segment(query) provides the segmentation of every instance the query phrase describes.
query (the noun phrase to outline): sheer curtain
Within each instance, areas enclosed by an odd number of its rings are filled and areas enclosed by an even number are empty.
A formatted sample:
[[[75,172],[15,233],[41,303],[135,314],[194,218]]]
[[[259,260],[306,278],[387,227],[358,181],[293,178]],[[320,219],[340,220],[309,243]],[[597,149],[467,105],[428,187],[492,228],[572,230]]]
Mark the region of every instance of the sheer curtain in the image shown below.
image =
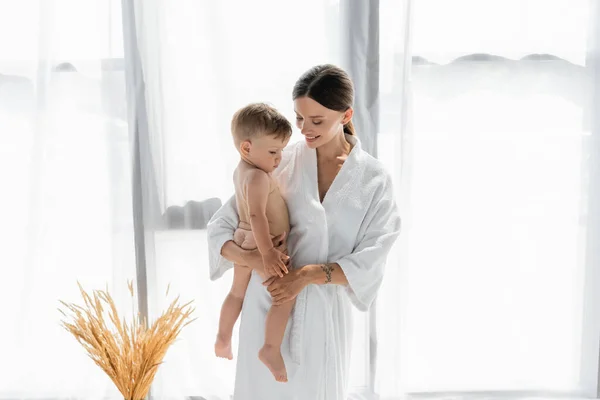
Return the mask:
[[[129,305],[126,279],[135,279],[135,262],[133,239],[130,157],[124,79],[120,2],[103,0],[57,1],[28,1],[0,2],[0,179],[2,183],[0,237],[0,306],[2,318],[0,333],[0,398],[119,398],[110,380],[87,357],[78,343],[59,326],[58,299],[80,302],[77,280],[88,290],[109,287],[119,305]]]
[[[392,165],[400,159],[400,193],[404,219],[398,264],[389,264],[387,280],[379,300],[379,315],[391,315],[395,325],[379,317],[378,392],[386,399],[406,394],[434,396],[544,396],[597,397],[599,328],[598,297],[598,160],[600,152],[596,119],[597,101],[597,1],[471,1],[415,0],[405,10],[411,14],[405,34],[410,36],[411,70],[408,80],[400,53],[391,76],[393,89],[382,93],[382,134],[392,131],[399,145],[381,157]],[[403,112],[410,118],[398,125]],[[395,371],[394,380],[387,371]]]
[[[251,101],[269,101],[294,120],[290,91],[297,76],[316,63],[337,63],[348,70],[357,84],[357,124],[362,142],[392,171],[403,218],[403,234],[389,260],[385,281],[375,307],[368,313],[356,313],[350,384],[353,398],[458,397],[597,397],[600,326],[600,252],[595,248],[600,238],[600,156],[598,108],[598,3],[585,0],[383,0],[227,1],[158,0],[27,0],[0,3],[0,175],[6,189],[0,201],[4,213],[0,225],[0,300],[3,323],[0,333],[0,398],[120,398],[119,394],[73,339],[59,328],[58,299],[78,301],[76,279],[89,289],[108,286],[121,306],[129,305],[125,280],[136,279],[151,318],[165,306],[164,288],[196,302],[196,318],[168,353],[151,391],[155,398],[228,399],[234,384],[234,363],[215,359],[212,349],[220,303],[229,287],[231,275],[212,283],[208,278],[205,225],[209,218],[232,193],[231,176],[237,157],[230,140],[229,123],[233,111]]]

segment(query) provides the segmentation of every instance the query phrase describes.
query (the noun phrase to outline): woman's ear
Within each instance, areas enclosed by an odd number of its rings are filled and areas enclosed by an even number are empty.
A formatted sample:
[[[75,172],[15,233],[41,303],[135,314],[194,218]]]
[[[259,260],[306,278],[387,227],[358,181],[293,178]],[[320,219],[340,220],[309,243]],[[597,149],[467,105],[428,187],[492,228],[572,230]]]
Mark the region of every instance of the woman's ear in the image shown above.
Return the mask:
[[[246,140],[240,143],[240,153],[245,156],[248,156],[250,152],[251,148],[251,142],[248,140]]]
[[[354,108],[350,107],[344,112],[343,120],[342,118],[342,124],[344,125],[346,124],[352,119],[353,115],[353,109]]]

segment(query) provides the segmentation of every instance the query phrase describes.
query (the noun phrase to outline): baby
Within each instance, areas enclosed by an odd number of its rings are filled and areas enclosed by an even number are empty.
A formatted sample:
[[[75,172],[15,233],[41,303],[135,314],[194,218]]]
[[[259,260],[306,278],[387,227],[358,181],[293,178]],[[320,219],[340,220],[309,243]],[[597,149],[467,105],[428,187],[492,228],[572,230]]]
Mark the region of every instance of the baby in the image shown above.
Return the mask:
[[[288,209],[277,184],[271,174],[279,165],[282,151],[289,141],[292,131],[290,122],[274,108],[266,104],[257,103],[248,105],[235,113],[232,120],[231,129],[235,145],[241,157],[233,176],[239,220],[239,224],[234,236],[234,242],[245,249],[258,249],[263,258],[265,278],[276,275],[281,277],[288,272],[286,265],[289,257],[275,248],[272,243],[272,238],[290,231]],[[215,352],[218,357],[232,359],[231,338],[234,325],[240,313],[252,270],[246,266],[234,265],[234,275],[231,289],[222,306]],[[259,353],[259,358],[269,369],[278,382],[287,382],[287,373],[280,349],[288,319],[295,302],[291,301],[282,305],[272,306],[267,314],[265,332],[265,342]]]

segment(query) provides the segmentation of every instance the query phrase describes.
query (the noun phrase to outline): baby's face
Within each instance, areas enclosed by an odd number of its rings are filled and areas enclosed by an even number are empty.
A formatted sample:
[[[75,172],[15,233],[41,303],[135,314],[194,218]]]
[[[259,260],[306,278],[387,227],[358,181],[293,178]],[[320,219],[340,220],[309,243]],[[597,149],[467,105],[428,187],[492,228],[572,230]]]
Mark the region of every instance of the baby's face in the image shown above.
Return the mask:
[[[277,168],[281,160],[282,151],[289,141],[289,138],[283,140],[270,135],[263,135],[256,138],[252,139],[249,146],[248,159],[251,163],[265,172],[269,173]]]

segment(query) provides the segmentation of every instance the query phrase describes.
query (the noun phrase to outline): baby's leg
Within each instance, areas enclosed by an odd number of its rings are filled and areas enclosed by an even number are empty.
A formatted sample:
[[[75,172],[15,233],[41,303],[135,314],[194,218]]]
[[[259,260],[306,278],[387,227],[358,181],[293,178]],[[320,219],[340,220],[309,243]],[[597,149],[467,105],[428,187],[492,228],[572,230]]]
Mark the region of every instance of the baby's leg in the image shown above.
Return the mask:
[[[232,286],[222,306],[219,323],[219,329],[215,346],[215,353],[217,357],[226,358],[231,360],[233,357],[231,346],[231,339],[234,326],[240,314],[242,307],[244,298],[251,274],[251,269],[240,265],[234,265],[234,274]]]
[[[263,347],[259,352],[259,358],[270,370],[278,382],[287,382],[287,374],[284,361],[280,350],[288,320],[292,309],[296,300],[279,305],[273,305],[268,312],[266,321],[265,342]]]

